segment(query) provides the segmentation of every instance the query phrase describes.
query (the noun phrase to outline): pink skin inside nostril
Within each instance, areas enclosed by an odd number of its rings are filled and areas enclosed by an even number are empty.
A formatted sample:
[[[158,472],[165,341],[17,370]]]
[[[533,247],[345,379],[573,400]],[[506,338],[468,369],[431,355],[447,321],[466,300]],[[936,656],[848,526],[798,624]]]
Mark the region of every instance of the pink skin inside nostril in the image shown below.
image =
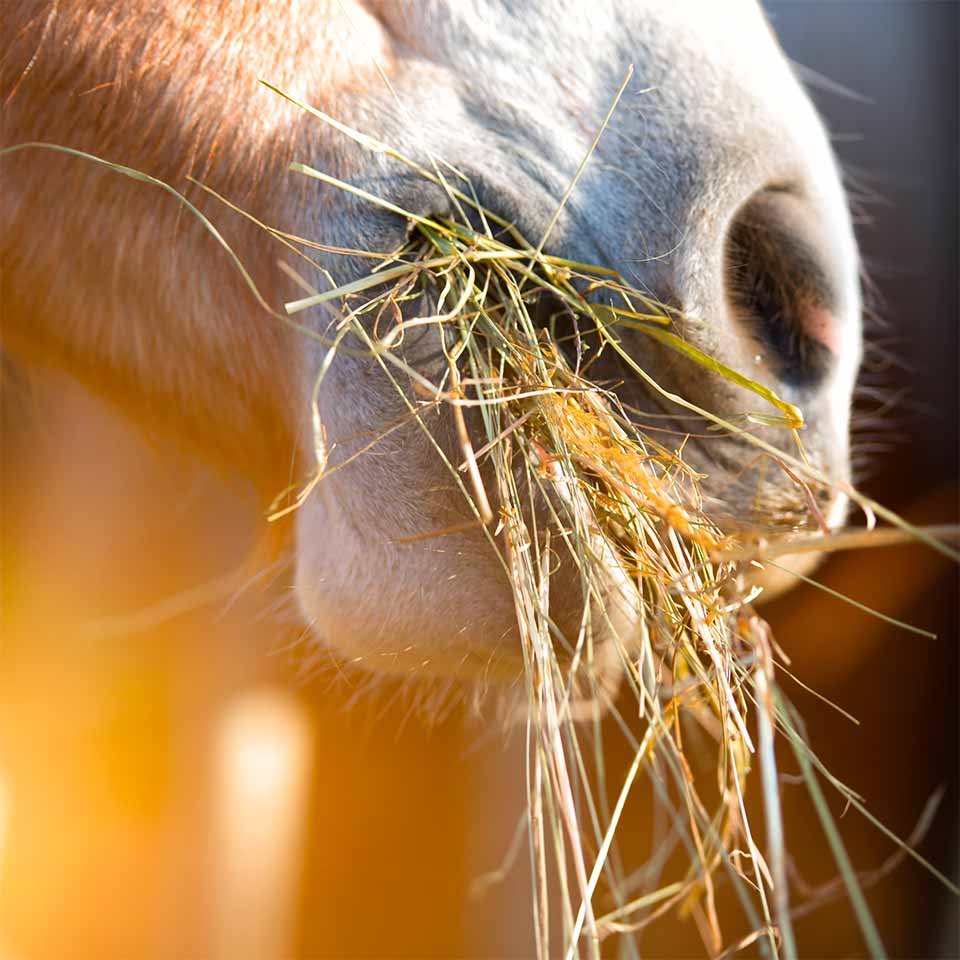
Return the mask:
[[[820,343],[835,354],[839,354],[840,340],[838,325],[836,319],[830,311],[823,308],[813,308],[807,312],[803,320],[803,332],[812,339]]]

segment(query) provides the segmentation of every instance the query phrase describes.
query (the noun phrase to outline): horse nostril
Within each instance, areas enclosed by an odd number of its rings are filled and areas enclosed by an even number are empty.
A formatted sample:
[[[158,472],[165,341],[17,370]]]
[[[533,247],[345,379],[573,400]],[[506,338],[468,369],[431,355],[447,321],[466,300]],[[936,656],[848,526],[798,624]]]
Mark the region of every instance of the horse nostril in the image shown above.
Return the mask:
[[[838,338],[834,290],[828,267],[824,263],[819,231],[814,218],[800,197],[785,188],[769,188],[754,195],[737,213],[728,231],[725,248],[725,275],[727,296],[735,318],[755,340],[772,354],[771,365],[784,382],[797,387],[813,387],[825,378],[835,360]]]

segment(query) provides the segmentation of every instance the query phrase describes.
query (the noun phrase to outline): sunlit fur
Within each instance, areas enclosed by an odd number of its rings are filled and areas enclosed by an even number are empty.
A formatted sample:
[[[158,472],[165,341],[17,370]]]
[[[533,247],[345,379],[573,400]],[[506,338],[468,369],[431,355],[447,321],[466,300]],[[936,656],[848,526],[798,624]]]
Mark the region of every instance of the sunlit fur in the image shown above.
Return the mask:
[[[267,223],[331,244],[385,252],[405,239],[402,219],[286,172],[289,159],[303,159],[419,213],[447,213],[449,197],[387,158],[364,151],[257,84],[259,75],[429,164],[437,156],[467,175],[482,202],[539,239],[630,63],[637,73],[593,160],[550,236],[548,249],[558,255],[615,267],[631,282],[686,312],[681,332],[696,345],[777,388],[806,412],[805,448],[812,462],[840,481],[847,479],[850,395],[860,356],[858,264],[846,203],[824,130],[755,2],[600,0],[357,2],[85,3],[22,0],[8,4],[2,83],[4,145],[39,139],[81,149],[152,174],[188,192],[223,230],[272,303],[298,293],[275,265],[278,247],[184,181],[192,173]],[[217,245],[167,194],[68,157],[26,151],[4,161],[0,214],[5,344],[30,361],[62,365],[151,427],[172,430],[227,469],[252,478],[269,497],[312,469],[308,398],[323,351],[260,310]],[[398,545],[396,539],[448,526],[468,513],[424,433],[411,424],[324,481],[296,516],[294,546],[299,603],[316,639],[375,670],[445,674],[486,671],[495,657],[516,650],[513,602],[498,560],[479,532]],[[828,286],[837,355],[815,384],[779,384],[777,359],[756,341],[729,303],[724,264],[727,232],[745,203],[766,189],[796,204]],[[786,473],[770,468],[761,476],[742,441],[692,440],[686,454],[703,473],[710,506],[718,515],[780,525],[804,521],[806,495]],[[404,411],[402,399],[370,360],[344,356],[333,365],[319,397],[336,464]],[[646,343],[640,361],[663,385],[721,414],[757,409],[757,399]],[[676,413],[628,378],[620,392],[632,406],[654,413]],[[370,269],[363,259],[321,256],[337,283]],[[443,447],[453,450],[452,424],[442,412],[426,421]],[[558,621],[575,621],[579,598],[572,585],[558,605]],[[843,520],[841,497],[822,504],[833,523]],[[319,310],[305,322],[325,330],[332,316]],[[769,429],[766,438],[789,445],[784,433]]]

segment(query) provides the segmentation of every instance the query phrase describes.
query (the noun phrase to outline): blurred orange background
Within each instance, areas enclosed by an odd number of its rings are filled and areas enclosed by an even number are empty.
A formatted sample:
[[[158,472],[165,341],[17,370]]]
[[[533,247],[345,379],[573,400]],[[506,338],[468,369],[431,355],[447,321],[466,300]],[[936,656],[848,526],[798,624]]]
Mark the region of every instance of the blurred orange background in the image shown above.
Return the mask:
[[[502,861],[523,809],[522,739],[456,706],[429,725],[387,686],[369,695],[328,669],[301,679],[305,656],[282,568],[253,579],[241,571],[262,525],[251,491],[232,486],[131,424],[59,374],[23,370],[10,360],[4,367],[2,462],[2,647],[0,651],[0,958],[241,958],[529,956],[533,950],[525,846],[507,878],[477,894],[472,881]],[[870,419],[889,396],[901,399],[862,432],[866,490],[916,523],[958,521],[957,455],[957,5],[917,3],[767,3],[788,54],[836,83],[813,86],[849,171],[876,311],[860,413]],[[785,680],[805,715],[815,749],[891,829],[908,836],[934,790],[944,785],[944,801],[918,849],[945,873],[957,879],[958,747],[957,570],[931,551],[908,547],[835,556],[816,577],[880,611],[938,633],[937,641],[906,634],[810,588],[801,587],[765,610],[799,677],[858,717],[859,728]],[[891,956],[960,957],[954,898],[909,861],[871,887],[867,896]],[[824,884],[837,873],[803,787],[784,786],[788,846],[806,883]],[[849,906],[841,901],[797,923],[802,952],[809,957],[861,956],[865,951]],[[850,812],[839,823],[857,868],[874,870],[894,851],[879,832]],[[643,956],[702,955],[693,925],[663,925],[644,934]],[[625,849],[643,860],[650,814],[639,797],[630,809]],[[612,768],[630,761],[612,751]]]

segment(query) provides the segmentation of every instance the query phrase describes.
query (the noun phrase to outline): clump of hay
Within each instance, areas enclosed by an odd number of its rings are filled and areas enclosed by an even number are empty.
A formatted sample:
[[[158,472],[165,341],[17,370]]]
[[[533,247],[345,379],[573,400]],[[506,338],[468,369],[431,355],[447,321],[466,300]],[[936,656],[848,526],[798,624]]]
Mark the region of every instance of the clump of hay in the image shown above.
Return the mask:
[[[664,395],[723,430],[739,434],[813,487],[831,482],[805,461],[799,441],[802,413],[767,388],[706,355],[675,334],[674,312],[640,294],[613,271],[544,254],[550,231],[535,246],[481,204],[457,172],[423,165],[301,103],[300,107],[367,148],[388,154],[447,190],[462,218],[426,219],[300,163],[292,169],[391,210],[410,221],[409,242],[360,280],[318,293],[288,265],[307,295],[285,307],[288,316],[326,302],[343,304],[313,394],[316,473],[302,488],[286,492],[272,513],[275,518],[296,509],[322,480],[328,465],[326,439],[317,399],[322,379],[349,337],[390,375],[417,423],[421,406],[447,406],[456,424],[462,460],[453,463],[435,443],[468,501],[474,520],[500,553],[512,587],[523,656],[528,800],[525,822],[534,886],[532,903],[539,956],[599,956],[602,941],[632,934],[671,910],[694,919],[711,957],[754,946],[762,956],[797,956],[790,916],[812,904],[790,904],[775,743],[778,735],[794,754],[836,862],[846,891],[872,956],[883,956],[882,943],[822,790],[822,780],[930,870],[936,870],[874,819],[858,796],[824,768],[805,737],[802,720],[778,684],[780,654],[745,585],[744,566],[782,554],[884,543],[910,535],[954,556],[933,534],[913,528],[851,488],[847,492],[869,516],[889,521],[887,530],[787,536],[771,543],[723,529],[704,511],[700,477],[684,462],[683,441],[667,446],[633,422],[612,390],[590,380],[591,357],[614,351],[652,390],[666,393],[620,342],[622,328],[636,330],[754,393],[762,403],[748,418],[797,435],[795,457],[674,394]],[[616,851],[627,800],[644,776],[667,813],[670,842],[652,856],[658,867],[627,875]],[[558,554],[577,568],[585,601],[577,636],[563,636],[551,619],[551,576]],[[447,362],[435,383],[404,359],[402,340],[411,329],[432,326]],[[609,805],[602,720],[612,716],[634,756]],[[274,314],[212,223],[172,188],[142,174],[68,149],[35,144],[11,147],[61,149],[167,190],[192,211],[225,247],[264,308]],[[747,934],[728,944],[716,893],[721,877],[735,892]],[[757,766],[763,800],[762,832],[750,821],[744,796]],[[685,867],[662,880],[670,846],[683,850]],[[400,303],[433,302],[431,314],[404,319]],[[560,904],[562,943],[551,941],[549,912]],[[274,237],[308,261],[296,238],[266,227]],[[557,308],[546,324],[534,318],[545,294]],[[694,756],[683,731],[701,730]],[[573,190],[589,153],[560,204]],[[439,538],[454,528],[423,533]]]

